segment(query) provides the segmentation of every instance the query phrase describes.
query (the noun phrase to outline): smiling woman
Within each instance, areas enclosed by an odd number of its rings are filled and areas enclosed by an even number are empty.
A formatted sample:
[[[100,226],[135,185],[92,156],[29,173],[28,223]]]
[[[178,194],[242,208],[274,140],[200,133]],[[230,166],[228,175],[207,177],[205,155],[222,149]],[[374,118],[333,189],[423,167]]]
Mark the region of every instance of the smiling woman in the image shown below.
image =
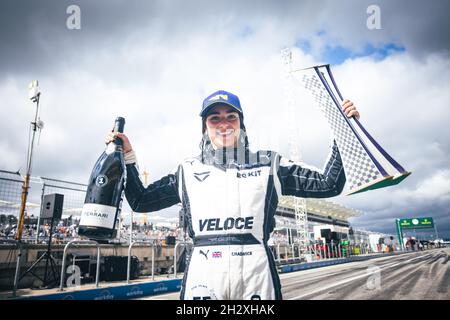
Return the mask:
[[[237,139],[239,135],[240,131],[240,123],[239,114],[230,107],[225,105],[214,107],[214,110],[209,113],[206,118],[206,123],[207,133],[215,147],[223,148],[232,147],[237,147]]]
[[[202,118],[202,131],[203,137],[200,146],[202,150],[202,157],[207,148],[213,147],[216,150],[233,149],[243,152],[248,149],[248,140],[246,136],[246,130],[243,119],[243,113],[238,97],[228,92],[220,90],[211,95],[204,100],[202,110],[200,114]]]
[[[346,180],[339,151],[336,144],[332,146],[330,155],[323,172],[314,171],[286,159],[276,152],[265,150],[254,152],[250,151],[244,123],[244,114],[238,97],[232,93],[220,90],[204,99],[201,112],[203,137],[200,144],[201,154],[185,160],[171,173],[145,188],[140,181],[133,149],[127,137],[121,133],[109,133],[106,139],[107,143],[119,136],[123,141],[127,174],[126,197],[134,212],[149,212],[159,210],[181,202],[189,234],[194,244],[182,284],[181,299],[207,300],[212,299],[282,299],[280,281],[277,273],[273,255],[267,244],[275,225],[274,215],[280,196],[285,195],[318,198],[332,197],[341,193]],[[360,117],[352,102],[345,100],[343,110],[346,115]]]

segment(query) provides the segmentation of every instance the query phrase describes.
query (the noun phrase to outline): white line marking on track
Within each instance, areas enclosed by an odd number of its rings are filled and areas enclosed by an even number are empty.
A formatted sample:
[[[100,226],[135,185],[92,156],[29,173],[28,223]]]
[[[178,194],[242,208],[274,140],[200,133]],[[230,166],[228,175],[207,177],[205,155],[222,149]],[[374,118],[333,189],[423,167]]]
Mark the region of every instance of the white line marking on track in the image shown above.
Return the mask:
[[[297,300],[307,296],[327,290],[337,286],[351,282],[362,278],[367,277],[376,272],[380,272],[381,271],[401,264],[405,264],[420,258],[431,256],[429,253],[428,255],[415,257],[414,258],[399,262],[395,262],[381,267],[380,268],[379,270],[374,270],[373,272],[369,272],[365,271],[364,274],[345,279],[346,280],[339,281],[331,284],[303,294],[289,299],[290,300]]]

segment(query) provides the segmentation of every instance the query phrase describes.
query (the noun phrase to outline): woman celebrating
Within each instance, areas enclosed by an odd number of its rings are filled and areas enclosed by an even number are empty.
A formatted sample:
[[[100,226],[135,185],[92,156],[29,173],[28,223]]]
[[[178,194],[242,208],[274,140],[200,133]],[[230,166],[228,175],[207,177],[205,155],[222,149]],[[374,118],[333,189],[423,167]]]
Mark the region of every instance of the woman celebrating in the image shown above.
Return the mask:
[[[318,172],[288,160],[274,151],[259,151],[255,153],[250,151],[246,134],[243,111],[237,96],[225,91],[217,91],[204,100],[201,112],[202,126],[201,155],[184,160],[176,170],[145,188],[141,183],[136,165],[136,158],[128,138],[122,133],[109,133],[106,139],[107,144],[118,136],[123,142],[127,172],[126,197],[134,212],[148,212],[160,210],[181,202],[189,234],[195,244],[185,271],[180,299],[231,299],[235,300],[256,299],[282,299],[280,283],[273,256],[267,244],[275,224],[275,213],[279,199],[283,194],[307,198],[323,198],[335,196],[342,192],[346,179],[339,150],[334,142],[323,172]],[[352,101],[345,100],[342,111],[349,117],[360,117]]]

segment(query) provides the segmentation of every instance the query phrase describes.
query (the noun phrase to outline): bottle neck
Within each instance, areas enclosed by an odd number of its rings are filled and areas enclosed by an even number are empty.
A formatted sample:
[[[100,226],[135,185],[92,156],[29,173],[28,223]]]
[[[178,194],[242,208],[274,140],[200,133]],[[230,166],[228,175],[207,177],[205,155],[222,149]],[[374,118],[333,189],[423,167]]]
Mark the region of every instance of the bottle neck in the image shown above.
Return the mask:
[[[122,152],[123,150],[123,143],[122,139],[116,137],[115,141],[111,142],[108,146],[107,149],[107,153],[113,152],[114,151],[118,151]],[[123,133],[124,129],[125,121],[125,119],[121,117],[117,117],[114,126],[113,132],[116,132]]]
[[[117,146],[123,148],[123,143],[122,139],[118,138],[116,138],[114,142],[111,143],[113,143]]]
[[[117,139],[113,142],[110,142],[107,146],[105,152],[108,154],[115,152],[122,152],[123,150],[123,141],[122,143],[121,139]]]
[[[118,117],[115,122],[114,128],[114,132],[116,132],[123,133],[124,129],[125,121],[125,119],[121,117]],[[114,142],[117,146],[121,148],[123,147],[123,143],[122,139],[118,138],[116,138]]]
[[[115,142],[112,143],[114,143],[116,147],[115,146],[116,151],[118,151],[122,152],[123,150],[123,144],[122,140],[118,139],[117,138]],[[121,141],[116,141],[119,140]]]

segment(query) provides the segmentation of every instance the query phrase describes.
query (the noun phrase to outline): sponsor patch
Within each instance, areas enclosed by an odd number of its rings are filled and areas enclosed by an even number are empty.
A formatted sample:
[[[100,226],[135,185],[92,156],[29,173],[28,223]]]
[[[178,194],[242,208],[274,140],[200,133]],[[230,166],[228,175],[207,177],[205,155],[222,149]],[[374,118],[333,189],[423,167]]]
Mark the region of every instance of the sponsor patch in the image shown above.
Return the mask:
[[[261,170],[254,170],[256,171],[252,171],[243,173],[237,172],[237,178],[243,178],[256,177],[261,176]]]
[[[210,173],[210,171],[206,171],[208,172],[196,173],[194,173],[194,177],[200,182],[202,182],[207,178],[209,177]]]
[[[103,175],[99,175],[96,179],[95,182],[96,186],[101,187],[105,186],[108,182],[108,180],[107,176]]]
[[[254,216],[246,217],[245,218],[241,217],[235,218],[230,217],[225,219],[218,218],[206,219],[199,219],[199,227],[200,231],[204,231],[206,228],[206,231],[217,231],[234,229],[241,230],[243,229],[248,230],[253,228]]]
[[[218,94],[214,96],[209,99],[208,101],[222,100],[226,100],[227,102],[228,98],[228,95],[224,94]]]
[[[208,259],[208,256],[207,256],[209,252],[209,251],[208,249],[205,253],[203,250],[199,250],[199,253],[204,256],[205,256],[206,259]]]
[[[199,284],[201,285],[196,285],[190,288],[190,294],[193,300],[217,300],[217,297],[215,293],[213,288],[209,288],[207,285]]]
[[[252,251],[241,251],[237,252],[232,252],[232,256],[248,256],[252,255]]]

